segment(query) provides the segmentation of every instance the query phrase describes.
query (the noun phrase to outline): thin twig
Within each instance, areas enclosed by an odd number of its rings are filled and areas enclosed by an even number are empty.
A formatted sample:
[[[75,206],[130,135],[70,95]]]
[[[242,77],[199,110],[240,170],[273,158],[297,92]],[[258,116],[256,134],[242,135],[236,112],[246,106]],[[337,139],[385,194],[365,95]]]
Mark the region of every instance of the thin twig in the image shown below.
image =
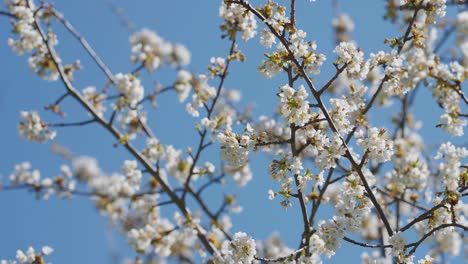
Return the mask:
[[[49,124],[46,126],[51,127],[71,127],[82,126],[96,122],[98,120],[95,120],[94,118],[89,120],[79,122],[63,123],[59,123]]]
[[[234,54],[236,47],[236,38],[234,37],[231,42],[231,45],[227,61],[224,69],[220,76],[220,80],[215,97],[213,99],[210,107],[207,107],[207,118],[209,119],[214,111],[216,103],[221,93],[225,80],[227,76],[230,64],[232,60],[230,57]],[[208,130],[205,128],[201,134],[200,139],[196,153],[191,165],[188,176],[186,180],[184,185],[186,189],[182,195],[181,199],[184,201],[187,193],[188,187],[190,183],[196,165],[204,148],[205,143],[204,143],[207,133],[208,135]]]
[[[392,248],[392,246],[390,245],[376,245],[368,244],[361,242],[356,241],[350,238],[345,236],[343,239],[348,242],[353,244],[358,245],[362,247],[371,248]]]

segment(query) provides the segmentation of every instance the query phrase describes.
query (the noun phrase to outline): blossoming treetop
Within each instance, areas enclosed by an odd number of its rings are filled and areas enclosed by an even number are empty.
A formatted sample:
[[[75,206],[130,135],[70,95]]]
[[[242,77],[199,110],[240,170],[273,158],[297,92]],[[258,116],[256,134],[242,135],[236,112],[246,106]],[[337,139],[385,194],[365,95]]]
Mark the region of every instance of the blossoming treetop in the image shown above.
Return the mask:
[[[12,32],[8,44],[16,54],[26,56],[32,72],[45,80],[62,83],[63,91],[41,111],[33,110],[20,112],[18,132],[25,140],[47,143],[60,136],[61,128],[97,124],[132,158],[115,167],[118,172],[108,174],[101,169],[96,158],[83,156],[69,158],[56,177],[44,177],[26,161],[18,164],[0,190],[29,189],[45,200],[53,195],[68,199],[78,195],[89,197],[99,210],[128,241],[135,254],[127,263],[150,263],[154,261],[171,260],[183,263],[320,263],[330,258],[345,245],[363,248],[362,263],[429,263],[440,261],[445,254],[458,256],[468,228],[466,197],[468,193],[468,150],[456,139],[463,136],[468,116],[468,100],[464,91],[468,68],[468,2],[459,0],[386,0],[385,20],[401,29],[402,34],[382,39],[389,49],[373,53],[362,49],[350,36],[354,26],[348,14],[340,13],[331,21],[337,37],[333,54],[325,56],[317,45],[297,23],[296,0],[284,4],[269,0],[257,5],[244,0],[226,0],[220,2],[221,34],[229,48],[224,57],[213,57],[202,74],[190,70],[191,53],[184,45],[166,40],[150,29],[140,29],[130,36],[130,61],[135,65],[130,72],[114,73],[75,27],[49,1],[7,0],[0,14],[11,18]],[[276,235],[262,242],[255,234],[238,231],[230,219],[230,214],[243,213],[233,194],[214,198],[206,192],[232,182],[243,188],[257,173],[251,169],[252,157],[261,153],[271,161],[268,171],[276,187],[268,192],[255,194],[278,201],[285,210],[298,210],[302,229],[297,245],[287,245]],[[250,110],[239,107],[240,91],[225,88],[225,80],[242,74],[231,70],[231,64],[242,64],[246,58],[240,47],[247,49],[252,41],[259,41],[265,48],[264,60],[258,62],[258,70],[264,78],[275,78],[277,101],[272,107],[271,115],[254,116]],[[195,123],[196,145],[180,149],[174,147],[177,138],[172,142],[163,142],[153,130],[158,124],[151,123],[151,106],[171,92],[178,96],[172,104],[179,104]],[[77,87],[76,80],[82,70],[80,61],[64,61],[57,50],[61,36],[55,35],[61,25],[80,45],[102,72],[106,86]],[[431,152],[426,145],[429,141],[418,133],[419,125],[411,114],[412,106],[418,103],[417,91],[431,90],[434,106],[443,109],[438,122],[427,127],[453,135],[453,142],[438,142],[438,150]],[[16,260],[4,260],[0,263],[44,263],[54,249],[45,245],[40,252],[30,248],[25,252],[18,250]],[[64,99],[76,101],[89,118],[81,121],[67,120]],[[371,110],[388,107],[391,103],[395,116],[384,128],[369,115]],[[158,79],[162,68],[173,69],[175,78],[167,84]],[[321,68],[328,63],[335,71],[325,78]],[[42,112],[52,112],[60,122],[41,118]],[[157,81],[154,88],[144,87],[144,76]],[[333,217],[322,215],[324,205],[333,208]],[[450,56],[440,55],[441,48],[451,50]],[[432,246],[425,252],[420,252],[423,242]],[[216,149],[218,156],[210,156],[207,149]],[[209,199],[222,201],[215,209]],[[317,82],[318,76],[328,80],[324,83]],[[372,256],[366,252],[369,248],[376,249]]]

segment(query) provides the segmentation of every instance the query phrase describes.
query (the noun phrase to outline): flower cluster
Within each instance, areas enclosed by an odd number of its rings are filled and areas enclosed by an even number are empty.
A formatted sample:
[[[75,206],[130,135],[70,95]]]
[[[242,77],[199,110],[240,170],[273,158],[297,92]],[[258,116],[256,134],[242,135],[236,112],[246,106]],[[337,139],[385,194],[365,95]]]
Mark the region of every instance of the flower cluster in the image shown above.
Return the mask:
[[[87,156],[81,156],[74,158],[72,161],[72,168],[74,172],[76,178],[81,181],[86,182],[90,180],[91,179],[98,177],[102,175],[102,173],[97,163],[97,160],[91,157]]]
[[[199,117],[199,113],[198,109],[204,106],[205,102],[212,98],[216,97],[216,89],[208,84],[209,76],[205,75],[199,75],[195,82],[193,90],[194,90],[194,94],[192,96],[192,102],[186,104],[186,110],[191,116],[195,117]]]
[[[56,46],[58,42],[56,35],[51,32],[48,32],[47,39],[47,45],[44,42],[42,37],[37,28],[36,18],[42,16],[44,12],[41,10],[37,9],[32,1],[7,1],[7,6],[15,17],[17,17],[17,21],[13,22],[14,32],[20,37],[16,40],[12,39],[13,38],[8,39],[8,45],[12,47],[13,51],[19,55],[35,51],[29,59],[29,65],[32,71],[36,73],[43,79],[54,81],[58,79],[59,74],[57,69],[49,54],[47,46]]]
[[[144,225],[140,228],[132,228],[127,234],[128,242],[137,252],[144,253],[148,253],[152,247],[154,253],[161,257],[178,256],[190,257],[192,248],[195,246],[196,236],[196,231],[188,227],[181,221],[181,216],[175,213],[174,217],[175,221],[178,222],[180,229],[176,229],[173,223],[172,223],[167,219],[161,217],[159,211],[156,207],[152,209],[149,209],[149,213],[144,221]]]
[[[192,83],[193,77],[191,73],[185,70],[180,70],[177,75],[174,85],[175,90],[177,91],[178,95],[179,102],[184,102],[187,98],[189,94],[192,87]]]
[[[126,221],[133,221],[138,220],[138,224],[132,226],[126,231],[128,242],[139,254],[154,254],[161,258],[175,257],[191,258],[194,250],[200,246],[197,242],[197,234],[194,228],[200,220],[196,217],[192,223],[185,221],[183,217],[178,213],[174,213],[173,219],[164,218],[161,214],[160,210],[157,204],[158,197],[154,195],[147,195],[133,202],[130,208],[132,212],[121,220]]]
[[[440,175],[441,180],[448,191],[458,192],[459,181],[461,173],[461,168],[460,170],[461,163],[460,159],[468,156],[468,150],[465,148],[458,148],[451,143],[452,142],[442,143],[434,159],[445,159],[445,162],[439,163],[438,168]]]
[[[304,71],[309,74],[320,74],[320,68],[326,59],[325,55],[316,52],[317,46],[315,42],[305,41],[306,34],[303,30],[298,30],[290,35],[290,43],[288,49],[281,42],[277,46],[277,51],[271,54],[265,53],[266,60],[262,60],[262,65],[258,68],[261,74],[266,78],[271,78],[280,73],[283,69],[289,65],[295,69],[295,72],[300,72],[295,63],[291,61],[290,52],[294,55],[294,58],[304,65]],[[261,41],[264,46],[271,47],[272,43],[275,42],[274,35],[263,30]]]
[[[302,85],[296,90],[288,85],[280,86],[280,91],[278,95],[280,99],[278,110],[279,114],[285,118],[288,123],[294,124],[299,126],[303,126],[308,122],[311,117],[309,102],[307,101],[308,93]]]
[[[352,78],[361,80],[367,77],[369,70],[369,63],[366,61],[364,61],[364,55],[362,51],[356,47],[355,43],[349,42],[341,42],[333,51],[338,57],[336,64],[346,64],[346,71],[348,75]]]
[[[54,139],[56,135],[56,132],[48,129],[48,127],[41,119],[36,111],[31,111],[27,112],[23,110],[20,114],[21,120],[18,126],[18,130],[20,135],[25,139],[31,141],[43,142]]]
[[[435,24],[437,16],[438,17],[444,17],[446,13],[446,4],[447,0],[424,0],[423,3],[426,14],[425,24]],[[404,1],[407,2],[407,0]]]
[[[421,137],[415,133],[409,133],[403,138],[397,138],[394,142],[394,154],[391,159],[394,167],[394,169],[385,175],[386,183],[389,190],[396,193],[403,193],[407,188],[411,189],[420,190],[425,187],[430,173],[427,163],[422,153],[423,146]]]
[[[40,184],[40,174],[39,170],[37,170],[29,171],[32,165],[28,162],[23,162],[23,163],[16,165],[13,172],[10,176],[9,178],[11,183],[15,185],[24,183],[30,185],[36,185]]]
[[[350,117],[351,112],[352,113],[353,109],[348,100],[344,98],[331,98],[330,103],[332,106],[330,110],[330,115],[337,130],[340,135],[344,135],[352,130],[353,126],[352,128]]]
[[[307,139],[311,144],[306,148],[306,152],[314,157],[315,157],[315,165],[322,171],[332,168],[336,168],[336,160],[341,158],[345,153],[345,149],[343,145],[343,142],[339,134],[335,133],[332,134],[331,138],[327,136],[320,130],[310,129],[306,134]]]
[[[468,121],[460,117],[459,116],[460,109],[459,105],[460,97],[455,90],[450,87],[440,84],[437,88],[439,92],[433,93],[437,96],[440,103],[444,109],[444,113],[440,117],[440,121],[439,125],[442,129],[455,136],[464,136],[464,126],[468,125]],[[436,89],[433,90],[437,91]]]
[[[275,198],[278,193],[282,194],[285,199],[282,203],[283,207],[290,204],[288,200],[290,196],[292,190],[291,185],[297,177],[299,184],[298,188],[304,191],[307,182],[314,177],[308,169],[305,173],[302,172],[303,168],[303,165],[301,161],[298,157],[293,157],[290,153],[279,150],[277,154],[278,158],[274,159],[271,164],[269,169],[270,175],[273,179],[281,184],[281,189],[277,194],[271,190],[269,192],[269,199],[272,200]]]
[[[366,151],[371,159],[377,162],[384,162],[389,160],[393,154],[393,142],[385,136],[386,132],[384,128],[380,130],[375,127],[373,127],[367,130],[367,137],[364,137],[364,131],[362,130],[356,134],[357,141],[357,145]]]
[[[82,93],[84,98],[93,108],[95,112],[98,116],[103,117],[104,112],[106,111],[106,107],[104,103],[106,99],[106,94],[101,92],[98,92],[94,86],[88,86],[82,90]]]
[[[117,120],[121,129],[125,131],[125,135],[121,138],[121,142],[125,142],[129,140],[132,140],[136,138],[137,132],[141,132],[144,129],[143,126],[147,125],[147,120],[146,113],[139,111],[140,107],[137,109],[132,109],[130,108],[125,111],[118,114]]]
[[[234,168],[240,168],[246,165],[248,161],[248,155],[255,145],[256,142],[253,134],[249,134],[248,128],[244,134],[237,134],[231,131],[227,130],[217,135],[217,139],[221,145],[221,159],[225,160],[228,164],[230,166]]]
[[[10,1],[8,6],[13,14],[17,17],[17,21],[13,22],[14,31],[18,34],[19,38],[18,40],[8,39],[8,43],[17,54],[20,55],[31,52],[34,49],[40,48],[43,44],[41,36],[35,28],[34,23],[35,22],[34,15],[34,6],[27,6],[24,1]]]
[[[17,250],[16,255],[16,260],[0,260],[0,264],[15,264],[19,263],[22,264],[26,264],[45,263],[45,262],[44,258],[52,254],[54,250],[51,247],[47,246],[43,246],[40,251],[36,251],[33,247],[29,247],[24,253],[22,250]]]
[[[267,142],[282,141],[287,140],[290,136],[291,131],[289,127],[284,124],[284,123],[264,115],[259,116],[258,121],[252,124],[252,126],[257,135],[256,134],[258,142]],[[262,147],[262,151],[266,153],[275,153],[282,147],[278,145],[270,144],[272,145],[267,145]]]
[[[333,219],[326,221],[321,221],[318,226],[317,236],[323,241],[323,247],[322,252],[318,253],[323,254],[328,258],[334,255],[337,249],[341,248],[341,244],[340,240],[345,236],[345,228],[342,221],[334,222]]]
[[[80,160],[75,162],[75,174],[80,172],[84,175],[81,179],[86,182],[91,191],[99,196],[104,196],[109,198],[128,197],[132,196],[140,189],[141,171],[137,169],[137,165],[136,161],[126,160],[122,167],[122,171],[124,174],[115,173],[109,176],[102,174],[93,159],[80,158]],[[86,164],[90,164],[91,168],[85,169]]]
[[[251,12],[247,12],[245,8],[238,4],[232,3],[227,4],[223,2],[219,10],[219,15],[225,22],[221,25],[221,29],[232,39],[236,33],[240,31],[242,40],[246,41],[254,37],[257,33],[257,23],[254,16]]]
[[[400,232],[395,232],[388,240],[389,244],[392,245],[392,253],[394,257],[401,261],[402,260],[405,258],[405,239],[402,233]]]
[[[174,177],[180,184],[184,184],[190,172],[190,168],[193,162],[191,157],[184,158],[181,150],[177,150],[172,146],[170,145],[165,148],[165,156],[164,158],[166,162],[165,166],[170,175]],[[198,173],[196,176],[191,179],[196,180],[198,177]]]
[[[317,46],[315,42],[305,41],[307,35],[304,31],[300,29],[290,35],[290,42],[289,49],[294,55],[297,60],[301,59],[304,65],[304,69],[307,73],[312,74],[320,74],[320,67],[324,62],[326,58],[323,54],[316,53]],[[278,50],[281,52],[285,52],[283,45],[278,45]]]
[[[278,4],[276,3],[268,3],[261,9],[260,9],[265,18],[266,18],[265,23],[269,24],[274,30],[280,34],[283,33],[283,30],[287,29],[287,25],[291,23],[290,19],[287,15],[286,11],[286,7]]]
[[[360,230],[362,221],[367,218],[370,213],[371,209],[371,202],[367,197],[365,193],[365,189],[362,185],[357,175],[352,174],[352,175],[346,178],[342,185],[341,200],[340,198],[335,206],[335,210],[337,218],[333,219],[336,221],[341,221],[345,222],[345,226],[348,232],[357,232]]]
[[[364,108],[365,104],[365,95],[368,89],[366,86],[359,84],[350,84],[347,90],[347,94],[340,97],[332,98],[330,100],[331,108],[329,111],[329,113],[337,130],[340,135],[344,135],[349,132],[354,128],[351,123],[353,118],[353,113],[355,113],[359,110]]]
[[[213,263],[223,264],[221,263],[233,264],[237,263],[242,264],[248,264],[254,262],[254,257],[256,253],[256,248],[255,241],[244,232],[237,232],[234,236],[232,241],[224,241],[221,249],[220,255],[216,256]]]
[[[281,182],[289,182],[291,179],[287,176],[288,172],[291,172],[292,175],[298,175],[301,171],[303,169],[301,160],[297,157],[293,157],[287,153],[282,152],[284,151],[280,151],[276,154],[279,156],[279,159],[275,159],[270,166],[270,176],[275,180]]]
[[[262,29],[260,36],[260,42],[263,46],[267,48],[271,48],[272,46],[272,45],[276,43],[276,39],[275,35],[268,30],[266,29]]]
[[[142,173],[141,171],[137,169],[138,163],[134,160],[125,160],[121,170],[123,170],[122,171],[126,177],[126,181],[127,183],[123,188],[128,189],[122,192],[127,193],[131,195],[135,194],[140,188],[141,179],[142,177]]]
[[[337,17],[333,18],[332,22],[332,26],[334,27],[336,34],[337,43],[349,41],[350,39],[350,35],[349,37],[350,32],[354,30],[354,24],[352,20],[349,15],[345,13],[340,13]]]
[[[258,241],[256,242],[257,246],[257,255],[261,256],[265,258],[274,259],[285,256],[293,252],[293,249],[287,247],[281,239],[279,235],[280,234],[274,233],[268,237],[265,241]]]
[[[110,219],[112,224],[121,227],[122,231],[126,235],[129,245],[137,252],[141,254],[153,253],[161,258],[174,257],[191,258],[192,252],[200,246],[197,241],[197,233],[194,227],[199,223],[196,214],[190,222],[176,212],[173,219],[162,217],[160,209],[160,195],[153,191],[136,193],[140,188],[143,173],[137,168],[137,162],[132,160],[125,160],[121,170],[124,175],[115,173],[109,176],[103,174],[97,165],[96,161],[87,157],[79,157],[73,162],[76,174],[84,174],[80,177],[86,180],[88,186],[99,210]],[[167,181],[165,171],[173,168],[184,167],[180,162],[181,155],[179,151],[174,150],[172,146],[163,147],[157,140],[148,140],[144,155],[149,158],[166,160],[166,169],[161,168],[159,172],[164,181]],[[207,164],[205,170],[214,172],[212,164]],[[156,186],[150,184],[152,191]],[[189,174],[184,171],[185,177]]]
[[[125,74],[119,73],[115,75],[115,86],[118,91],[124,96],[125,100],[130,106],[135,107],[138,103],[138,102],[142,100],[144,96],[144,89],[141,82],[138,78],[131,74]]]
[[[162,145],[158,139],[154,138],[149,138],[146,143],[146,147],[143,151],[143,155],[148,158],[148,159],[151,163],[155,163],[159,160],[165,156],[164,146]]]
[[[353,174],[347,177],[340,188],[340,193],[335,206],[336,215],[330,220],[319,223],[317,234],[318,235],[317,240],[323,240],[323,244],[322,251],[318,254],[324,254],[328,257],[334,255],[336,250],[341,246],[340,240],[344,237],[346,232],[356,232],[360,231],[362,227],[361,225],[371,212],[371,203],[365,194],[365,190],[358,177]]]
[[[32,165],[28,162],[22,162],[22,163],[15,165],[14,171],[10,175],[9,179],[12,186],[17,186],[29,188],[36,193],[38,198],[47,200],[54,192],[59,197],[71,197],[75,189],[76,181],[72,177],[72,173],[69,167],[65,165],[61,166],[61,174],[53,178],[49,177],[41,178],[39,170],[34,170],[30,171]]]
[[[184,66],[189,64],[191,59],[191,55],[187,48],[180,44],[172,44],[167,42],[156,33],[146,28],[134,33],[129,40],[132,47],[132,54],[130,58],[132,62],[141,62],[148,71],[152,72],[165,63],[176,66]]]

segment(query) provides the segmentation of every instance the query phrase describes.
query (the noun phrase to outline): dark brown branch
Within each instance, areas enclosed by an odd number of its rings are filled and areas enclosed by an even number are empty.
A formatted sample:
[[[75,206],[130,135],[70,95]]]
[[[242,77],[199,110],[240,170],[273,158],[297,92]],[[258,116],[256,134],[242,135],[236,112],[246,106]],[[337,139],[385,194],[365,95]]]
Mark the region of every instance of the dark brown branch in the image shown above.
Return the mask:
[[[415,202],[412,202],[407,200],[400,197],[393,197],[395,196],[379,188],[376,189],[376,190],[381,193],[385,195],[390,198],[397,200],[398,200],[414,207],[419,209],[420,210],[427,211],[431,209],[425,208],[425,207],[420,205]]]
[[[401,233],[405,231],[415,224],[424,220],[430,217],[436,210],[445,206],[444,204],[438,204],[429,210],[425,212],[416,218],[414,219],[409,223],[400,229]]]
[[[17,18],[14,14],[7,11],[0,10],[0,14],[1,16],[5,16],[13,18]]]
[[[71,127],[82,126],[96,122],[97,120],[93,118],[93,119],[88,120],[79,122],[65,123],[61,123],[49,124],[46,126],[51,127]]]
[[[201,195],[202,192],[207,188],[212,185],[216,183],[218,183],[227,175],[223,174],[219,176],[211,179],[200,187],[197,191],[196,193],[197,195]]]
[[[455,223],[451,223],[449,224],[443,224],[438,226],[434,228],[423,236],[416,242],[406,245],[407,249],[408,247],[412,247],[411,251],[408,254],[408,255],[412,255],[420,245],[420,244],[434,233],[439,230],[449,227],[457,227],[463,229],[465,232],[468,231],[468,227],[464,226],[460,224]]]
[[[255,146],[265,146],[276,145],[280,145],[289,144],[291,141],[291,139],[287,139],[289,140],[282,140],[266,142],[260,142],[255,144]]]
[[[346,68],[348,65],[346,62],[341,68],[337,68],[337,70],[335,74],[322,88],[318,90],[318,94],[320,95],[328,89],[339,76]]]
[[[343,239],[344,240],[348,242],[362,247],[371,248],[392,248],[392,246],[390,245],[376,245],[368,244],[361,242],[359,242],[345,236]]]

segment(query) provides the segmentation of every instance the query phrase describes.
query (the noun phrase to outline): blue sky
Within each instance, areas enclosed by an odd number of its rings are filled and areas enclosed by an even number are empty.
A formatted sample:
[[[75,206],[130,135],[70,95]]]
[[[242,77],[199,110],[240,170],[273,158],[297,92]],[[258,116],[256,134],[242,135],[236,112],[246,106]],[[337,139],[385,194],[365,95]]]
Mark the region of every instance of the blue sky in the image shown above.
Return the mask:
[[[110,231],[107,221],[97,213],[92,202],[85,198],[76,197],[70,200],[61,200],[54,198],[48,201],[40,201],[24,191],[0,191],[0,257],[13,257],[17,248],[25,249],[29,246],[50,245],[56,250],[50,260],[54,263],[112,263],[111,253],[117,252],[121,255],[131,257],[131,252],[120,235]],[[65,160],[51,153],[51,145],[26,142],[19,137],[16,129],[20,110],[39,109],[58,98],[65,90],[60,83],[49,83],[41,80],[29,71],[26,56],[18,57],[7,46],[6,41],[10,34],[9,20],[0,16],[0,54],[2,61],[0,80],[0,115],[2,122],[0,137],[0,173],[7,178],[16,163],[27,160],[45,176],[53,176],[59,173],[59,167]],[[136,29],[148,27],[167,40],[184,44],[192,51],[192,64],[188,67],[195,72],[204,72],[211,56],[226,56],[230,44],[220,38],[218,11],[220,1],[157,1],[145,0],[133,1],[115,0],[115,4],[125,10],[125,14],[134,24]],[[246,188],[229,190],[238,194],[239,202],[244,208],[243,214],[233,216],[234,231],[245,231],[262,240],[277,229],[291,247],[296,247],[301,225],[297,205],[284,212],[276,201],[272,202],[267,199],[267,190],[277,186],[267,175],[267,158],[254,156],[254,179]],[[121,25],[118,18],[111,10],[104,0],[57,1],[56,6],[90,43],[114,73],[131,71],[135,66],[129,62],[130,49],[127,39],[132,31]],[[239,47],[248,56],[245,64],[235,63],[225,86],[242,90],[244,102],[256,102],[255,114],[272,114],[277,87],[285,82],[285,75],[268,80],[263,79],[256,69],[265,51],[258,42],[258,38],[246,43],[241,43]],[[108,172],[117,171],[128,155],[123,148],[113,148],[114,141],[106,131],[96,125],[83,127],[59,129],[56,142],[78,155],[88,155],[97,157],[102,168]],[[383,45],[383,38],[399,35],[398,28],[382,21],[384,1],[361,0],[357,1],[341,1],[341,11],[348,13],[355,22],[353,37],[366,54],[388,48]],[[334,40],[330,25],[333,14],[330,1],[320,0],[313,2],[298,0],[298,26],[308,32],[308,38],[317,41],[318,50],[326,54],[328,58],[322,74],[315,80],[320,84],[325,83],[332,74]],[[184,113],[182,106],[177,103],[174,95],[169,95],[159,102],[158,112],[150,113],[150,120],[157,135],[164,144],[172,144],[179,148],[194,146],[199,138],[193,128],[196,120]],[[70,62],[79,58],[85,68],[76,76],[75,87],[82,88],[90,84],[101,88],[105,83],[105,78],[76,42],[59,25],[56,30],[60,42],[58,49],[64,61]],[[86,120],[86,114],[71,100],[67,100],[64,105],[70,121]],[[359,261],[359,248],[345,244],[345,248],[332,262],[345,260]],[[415,114],[430,126],[434,117],[424,115],[425,107],[416,107]],[[174,76],[169,70],[155,73],[152,78],[167,82]],[[436,132],[423,132],[426,136],[450,139],[447,135]],[[58,120],[51,113],[43,113],[45,119]],[[151,87],[151,81],[146,73],[142,75],[147,79],[144,86]],[[422,92],[422,97],[428,97],[430,93]],[[218,151],[214,147],[210,153]],[[207,199],[220,199],[214,196]]]

